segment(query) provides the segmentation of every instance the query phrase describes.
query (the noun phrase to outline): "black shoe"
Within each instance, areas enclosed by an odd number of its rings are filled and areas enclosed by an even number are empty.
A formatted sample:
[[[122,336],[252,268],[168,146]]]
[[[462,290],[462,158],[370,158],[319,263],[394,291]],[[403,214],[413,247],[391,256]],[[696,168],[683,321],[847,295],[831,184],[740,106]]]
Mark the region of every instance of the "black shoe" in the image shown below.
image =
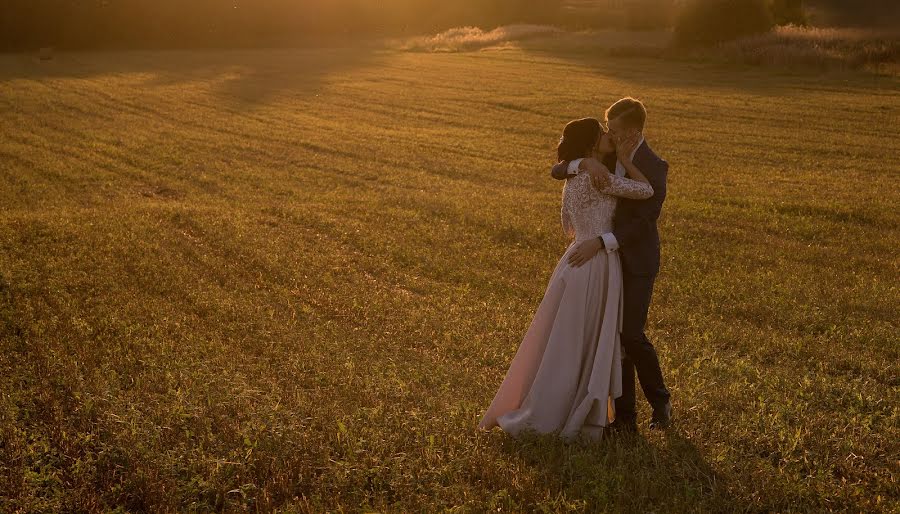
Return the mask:
[[[619,434],[624,433],[633,434],[638,432],[637,422],[633,421],[625,421],[617,419],[608,425],[609,430],[613,433]]]
[[[654,410],[649,426],[650,429],[667,429],[671,424],[673,415],[671,402],[667,400],[667,403],[662,407]]]

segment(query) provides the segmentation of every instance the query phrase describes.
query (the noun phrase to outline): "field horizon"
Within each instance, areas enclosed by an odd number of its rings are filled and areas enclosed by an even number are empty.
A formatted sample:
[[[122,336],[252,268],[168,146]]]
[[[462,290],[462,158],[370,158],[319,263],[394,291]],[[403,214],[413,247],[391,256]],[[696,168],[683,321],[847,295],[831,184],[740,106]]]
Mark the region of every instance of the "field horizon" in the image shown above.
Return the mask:
[[[791,70],[509,47],[473,52],[440,53],[358,48],[185,51],[63,52],[47,64],[25,55],[0,55],[0,445],[0,511],[499,511],[714,512],[897,511],[900,426],[898,339],[900,201],[900,77],[855,71]],[[626,94],[645,100],[649,110],[647,141],[670,163],[669,192],[660,222],[663,262],[651,307],[648,334],[657,346],[677,416],[674,428],[580,448],[542,437],[516,439],[475,429],[517,348],[567,242],[559,225],[560,184],[549,177],[556,142],[567,120],[593,115]],[[641,421],[650,415],[639,393]]]

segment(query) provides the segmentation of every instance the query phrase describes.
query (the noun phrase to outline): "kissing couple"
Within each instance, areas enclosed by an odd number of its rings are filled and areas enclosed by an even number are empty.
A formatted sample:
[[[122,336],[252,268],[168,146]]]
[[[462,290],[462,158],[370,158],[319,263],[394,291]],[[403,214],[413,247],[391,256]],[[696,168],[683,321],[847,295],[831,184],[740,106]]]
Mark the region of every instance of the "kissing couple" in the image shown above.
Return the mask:
[[[653,288],[660,263],[660,244],[657,223],[666,194],[667,162],[656,155],[642,136],[648,112],[641,101],[628,97],[617,101],[605,111],[606,127],[593,117],[567,123],[557,149],[559,163],[552,168],[551,177],[565,181],[562,195],[561,222],[564,233],[573,239],[553,271],[542,300],[498,391],[477,427],[488,430],[496,426],[514,436],[523,431],[556,434],[568,442],[582,437],[596,441],[611,431],[636,432],[635,373],[653,411],[650,429],[668,428],[672,420],[672,407],[656,351],[644,332]]]

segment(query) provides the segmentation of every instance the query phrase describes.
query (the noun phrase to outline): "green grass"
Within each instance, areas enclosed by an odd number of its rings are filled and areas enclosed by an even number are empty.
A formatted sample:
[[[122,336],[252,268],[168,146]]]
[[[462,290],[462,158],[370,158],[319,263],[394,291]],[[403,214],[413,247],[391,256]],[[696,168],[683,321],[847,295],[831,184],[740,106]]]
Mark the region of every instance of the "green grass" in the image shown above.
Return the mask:
[[[119,510],[458,511],[897,511],[900,428],[898,341],[900,201],[900,79],[851,72],[822,75],[511,49],[461,54],[400,53],[359,50],[63,54],[48,64],[10,55],[0,58],[0,509],[4,511]],[[626,93],[649,103],[648,141],[670,162],[669,195],[662,215],[663,260],[649,323],[673,397],[677,423],[673,430],[591,446],[568,446],[546,437],[519,441],[475,427],[501,381],[566,243],[558,222],[561,184],[549,178],[553,147],[566,120],[601,113],[605,106]]]

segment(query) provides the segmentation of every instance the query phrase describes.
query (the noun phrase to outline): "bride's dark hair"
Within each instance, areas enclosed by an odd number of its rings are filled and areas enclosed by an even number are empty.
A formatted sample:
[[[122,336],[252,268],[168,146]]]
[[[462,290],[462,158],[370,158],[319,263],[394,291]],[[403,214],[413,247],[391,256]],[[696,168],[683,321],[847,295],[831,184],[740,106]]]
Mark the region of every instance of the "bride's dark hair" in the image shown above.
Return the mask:
[[[557,149],[557,154],[558,160],[570,161],[576,159],[590,156],[591,150],[602,134],[602,129],[599,120],[594,118],[583,118],[569,122],[565,127]]]

